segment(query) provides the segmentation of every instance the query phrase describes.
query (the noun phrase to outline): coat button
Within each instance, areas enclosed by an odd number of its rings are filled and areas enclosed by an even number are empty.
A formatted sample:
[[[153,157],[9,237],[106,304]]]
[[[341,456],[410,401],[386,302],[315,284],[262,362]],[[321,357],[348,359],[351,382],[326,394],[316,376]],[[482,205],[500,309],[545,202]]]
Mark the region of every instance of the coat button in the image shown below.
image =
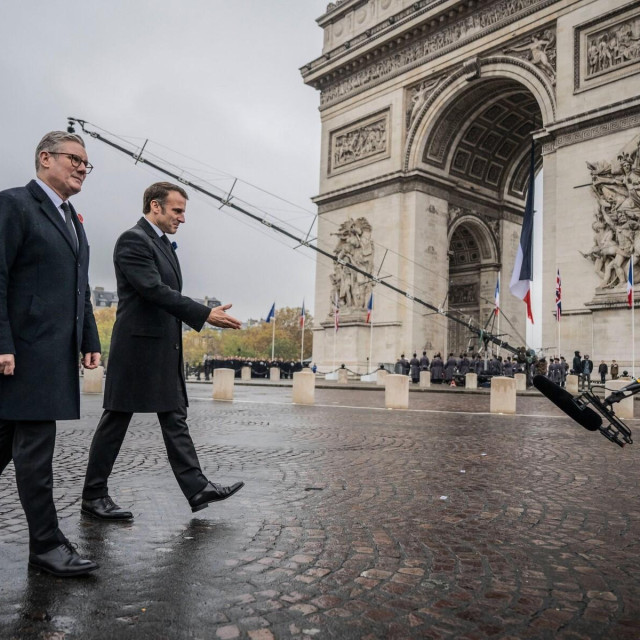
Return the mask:
[[[179,344],[175,344],[175,349],[178,350],[179,350],[180,346],[179,348]]]

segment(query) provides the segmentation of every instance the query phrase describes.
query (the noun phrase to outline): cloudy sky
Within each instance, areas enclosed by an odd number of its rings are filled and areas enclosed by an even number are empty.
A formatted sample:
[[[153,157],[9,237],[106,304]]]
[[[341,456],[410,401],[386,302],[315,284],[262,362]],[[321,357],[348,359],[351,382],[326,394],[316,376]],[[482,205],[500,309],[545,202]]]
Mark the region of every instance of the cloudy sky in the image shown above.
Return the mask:
[[[41,136],[49,130],[66,128],[68,115],[84,119],[94,128],[137,149],[148,139],[146,152],[166,159],[225,193],[239,177],[233,194],[291,228],[307,232],[316,209],[309,199],[318,193],[320,129],[318,92],[303,84],[298,68],[321,54],[322,32],[315,21],[325,10],[328,0],[115,0],[107,2],[23,0],[3,4],[0,33],[4,54],[0,60],[2,91],[0,110],[4,144],[0,160],[0,189],[26,184],[34,175],[34,150]],[[315,257],[309,250],[292,250],[294,244],[201,196],[191,193],[186,222],[175,238],[185,278],[184,293],[194,297],[213,296],[235,305],[231,313],[243,320],[266,315],[274,299],[278,306],[300,306],[303,298],[312,312]],[[91,246],[91,284],[109,289],[116,288],[111,256],[116,237],[140,218],[143,189],[164,177],[96,140],[85,137],[89,158],[96,167],[73,202],[84,219]]]

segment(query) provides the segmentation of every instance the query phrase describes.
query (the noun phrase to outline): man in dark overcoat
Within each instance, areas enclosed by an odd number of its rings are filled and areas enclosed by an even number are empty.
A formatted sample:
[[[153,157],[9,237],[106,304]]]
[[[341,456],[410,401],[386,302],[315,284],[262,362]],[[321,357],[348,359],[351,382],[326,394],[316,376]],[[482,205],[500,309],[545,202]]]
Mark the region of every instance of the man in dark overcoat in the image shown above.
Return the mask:
[[[95,369],[100,362],[100,343],[92,309],[88,279],[89,247],[82,223],[68,199],[80,191],[86,176],[91,170],[82,137],[56,130],[43,137],[36,150],[36,178],[23,187],[0,191],[0,474],[13,458],[18,491],[29,527],[30,565],[61,577],[79,575],[95,570],[98,565],[80,556],[60,530],[53,498],[52,464],[56,433],[56,420],[79,419],[79,357],[82,352],[84,368]]]
[[[119,507],[109,495],[108,480],[134,412],[157,413],[169,461],[178,483],[194,512],[207,507],[210,502],[227,499],[245,484],[238,482],[229,487],[211,483],[202,472],[187,424],[187,400],[182,353],[182,322],[200,332],[206,322],[217,327],[239,329],[241,323],[225,313],[231,305],[210,308],[182,295],[182,275],[177,255],[166,234],[173,235],[185,220],[187,194],[181,187],[165,182],[152,184],[144,193],[143,216],[134,227],[122,233],[113,251],[119,301],[112,336],[104,399],[104,412],[92,440],[83,492],[82,512],[104,520],[131,520],[134,514]]]

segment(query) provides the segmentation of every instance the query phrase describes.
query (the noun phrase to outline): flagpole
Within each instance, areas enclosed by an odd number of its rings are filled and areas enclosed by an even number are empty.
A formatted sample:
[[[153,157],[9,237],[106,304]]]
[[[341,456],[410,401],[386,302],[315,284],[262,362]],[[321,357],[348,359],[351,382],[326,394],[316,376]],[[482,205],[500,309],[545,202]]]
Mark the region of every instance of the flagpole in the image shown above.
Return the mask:
[[[631,263],[629,274],[630,272],[631,279],[631,305],[632,343],[632,375],[635,380],[635,376],[636,378],[635,367],[635,302],[634,279],[633,268],[634,255],[632,250],[630,259]]]
[[[373,365],[372,355],[373,345],[373,318],[371,313],[370,322],[370,342],[369,359],[369,363],[370,371],[367,372],[367,374],[372,373],[374,372]]]
[[[304,360],[303,356],[304,346],[304,337],[305,323],[303,322],[302,328],[301,347],[301,357],[300,359],[302,365]]]
[[[336,353],[337,333],[337,329],[336,331],[334,327],[334,338],[333,359],[333,369],[335,373],[336,367]]]

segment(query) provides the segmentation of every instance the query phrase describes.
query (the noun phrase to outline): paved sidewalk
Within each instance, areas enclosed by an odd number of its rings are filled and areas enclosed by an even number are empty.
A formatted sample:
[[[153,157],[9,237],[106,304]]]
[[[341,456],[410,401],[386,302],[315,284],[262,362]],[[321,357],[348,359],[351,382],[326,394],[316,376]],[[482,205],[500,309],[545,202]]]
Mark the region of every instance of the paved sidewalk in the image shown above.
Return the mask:
[[[623,449],[575,425],[541,397],[518,397],[518,416],[488,415],[489,396],[446,393],[411,394],[409,411],[384,410],[384,394],[365,390],[317,389],[315,407],[290,405],[291,388],[238,386],[234,403],[211,402],[209,386],[189,384],[191,430],[203,466],[212,480],[227,483],[242,479],[247,486],[232,498],[193,515],[171,474],[154,414],[135,416],[110,483],[113,498],[136,514],[134,523],[110,524],[80,517],[79,502],[89,442],[101,411],[101,396],[82,396],[83,420],[60,423],[54,464],[57,500],[63,531],[102,567],[88,577],[62,580],[27,569],[26,525],[16,492],[12,467],[0,479],[0,638],[21,640],[283,638],[489,638],[640,639],[640,512],[638,474],[640,422],[629,422],[638,443]]]

